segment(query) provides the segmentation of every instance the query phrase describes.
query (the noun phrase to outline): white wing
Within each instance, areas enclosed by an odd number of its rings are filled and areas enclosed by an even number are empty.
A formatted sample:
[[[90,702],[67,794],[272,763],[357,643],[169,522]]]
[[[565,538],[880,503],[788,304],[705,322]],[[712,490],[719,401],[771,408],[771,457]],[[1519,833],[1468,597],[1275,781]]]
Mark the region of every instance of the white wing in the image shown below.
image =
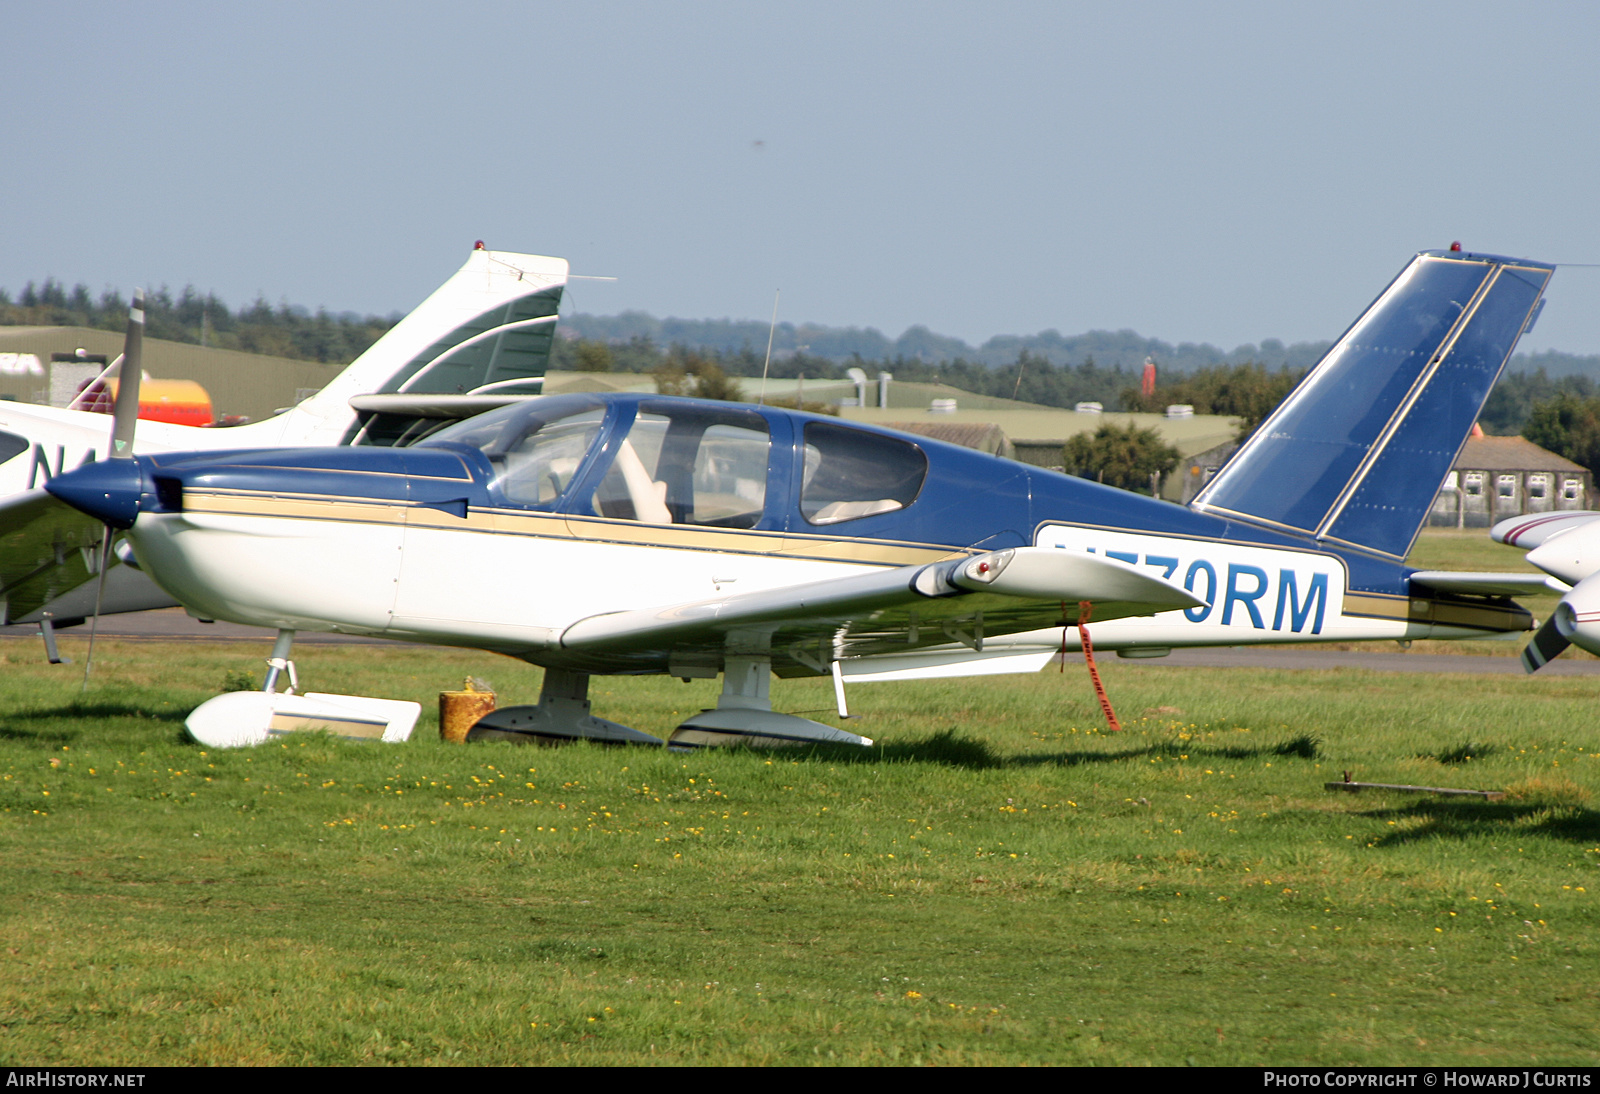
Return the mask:
[[[559,645],[574,658],[574,667],[660,669],[671,663],[717,663],[731,643],[754,642],[772,652],[774,668],[781,676],[825,671],[829,661],[905,653],[959,642],[981,655],[984,638],[1078,623],[1081,602],[1089,602],[1094,621],[1193,607],[1203,603],[1182,587],[1117,560],[1075,552],[1025,547],[933,564],[902,567],[851,577],[647,609],[590,616],[566,628]]]

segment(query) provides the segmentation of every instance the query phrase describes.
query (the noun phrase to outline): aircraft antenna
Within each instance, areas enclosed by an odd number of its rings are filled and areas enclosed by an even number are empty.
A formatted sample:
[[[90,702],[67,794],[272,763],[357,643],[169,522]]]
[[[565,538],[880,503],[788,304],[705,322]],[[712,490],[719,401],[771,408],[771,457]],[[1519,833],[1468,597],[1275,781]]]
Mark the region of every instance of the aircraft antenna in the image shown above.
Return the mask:
[[[758,405],[764,405],[764,401],[767,378],[775,332],[776,316],[778,308],[779,297],[781,290],[775,290],[774,303],[771,321],[769,328],[769,340],[764,363],[761,388],[758,398]]]

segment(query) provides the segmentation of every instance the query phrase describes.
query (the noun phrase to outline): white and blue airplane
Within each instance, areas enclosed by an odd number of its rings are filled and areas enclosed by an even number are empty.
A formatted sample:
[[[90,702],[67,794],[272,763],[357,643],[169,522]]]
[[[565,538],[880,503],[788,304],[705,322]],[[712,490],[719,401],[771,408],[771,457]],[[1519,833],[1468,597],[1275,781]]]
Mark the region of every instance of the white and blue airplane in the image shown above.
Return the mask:
[[[770,708],[770,674],[879,680],[1039,669],[1057,649],[1079,646],[1070,629],[1091,612],[1096,646],[1150,656],[1183,645],[1481,637],[1526,632],[1533,620],[1509,595],[1543,586],[1541,576],[1423,573],[1404,564],[1436,493],[1519,338],[1535,317],[1552,265],[1454,250],[1418,254],[1187,508],[923,438],[767,407],[631,394],[547,396],[459,422],[408,448],[313,448],[160,454],[96,463],[49,480],[51,495],[126,533],[139,566],[195,615],[279,629],[281,660],[296,630],[329,631],[493,650],[546,668],[540,703],[498,711],[474,728],[474,737],[656,739],[590,715],[586,692],[591,673],[724,677],[718,707],[687,719],[669,738],[674,746],[863,738]]]
[[[565,259],[486,250],[479,242],[462,268],[317,394],[269,420],[222,430],[139,420],[131,443],[139,453],[326,445],[401,443],[438,425],[537,393],[547,364],[568,269]],[[93,613],[98,594],[102,614],[173,606],[171,597],[112,554],[102,589],[97,581],[103,526],[55,503],[42,489],[53,477],[110,455],[108,417],[103,413],[0,401],[0,623],[77,624]],[[108,378],[120,371],[121,357],[107,369]]]

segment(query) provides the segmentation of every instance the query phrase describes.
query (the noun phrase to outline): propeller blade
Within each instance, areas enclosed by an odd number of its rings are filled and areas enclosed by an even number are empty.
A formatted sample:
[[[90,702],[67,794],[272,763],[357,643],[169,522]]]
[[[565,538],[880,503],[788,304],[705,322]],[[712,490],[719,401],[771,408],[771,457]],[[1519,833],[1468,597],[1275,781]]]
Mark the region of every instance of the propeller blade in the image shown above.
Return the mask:
[[[1555,658],[1571,644],[1570,639],[1561,633],[1553,614],[1540,627],[1522,653],[1522,662],[1526,673],[1533,673]]]
[[[106,574],[112,559],[111,547],[114,530],[110,524],[102,525],[103,537],[97,549],[99,555],[95,605],[90,628],[81,692],[87,693],[93,661],[94,646],[102,603]]]
[[[142,343],[145,321],[145,296],[142,289],[134,289],[129,315],[116,398],[114,404],[108,459],[131,459],[139,406],[139,391],[142,374]],[[103,535],[99,548],[99,560],[94,613],[91,620],[88,651],[86,655],[82,691],[87,692],[93,660],[93,653],[107,572],[112,562],[114,528],[108,523],[103,525]]]
[[[139,407],[139,391],[142,374],[142,341],[145,323],[145,295],[143,289],[135,289],[130,310],[117,392],[114,404],[111,441],[108,458],[131,458]]]

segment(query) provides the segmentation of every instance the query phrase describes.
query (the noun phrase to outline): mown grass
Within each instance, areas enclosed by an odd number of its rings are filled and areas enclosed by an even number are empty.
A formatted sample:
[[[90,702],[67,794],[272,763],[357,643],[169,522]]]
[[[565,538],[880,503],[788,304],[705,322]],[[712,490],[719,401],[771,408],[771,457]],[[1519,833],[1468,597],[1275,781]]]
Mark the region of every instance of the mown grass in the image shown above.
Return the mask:
[[[102,641],[90,695],[78,698],[76,670],[40,664],[33,644],[10,643],[0,683],[0,915],[0,1061],[9,1064],[713,1063],[966,1064],[1594,1064],[1600,833],[1593,683],[1581,679],[1188,669],[1110,662],[1101,669],[1128,730],[1106,733],[1081,673],[851,688],[854,727],[880,741],[873,749],[770,753],[445,746],[437,740],[434,697],[470,672],[489,677],[507,702],[532,700],[539,670],[473,653],[378,647],[303,648],[301,672],[315,689],[417,698],[428,713],[409,744],[365,747],[314,736],[237,752],[206,751],[182,738],[182,716],[265,649]],[[659,734],[713,698],[711,682],[604,679],[592,689],[597,713]],[[1325,792],[1347,769],[1358,780],[1515,790],[1504,803]],[[780,710],[830,707],[827,683],[776,683]]]

